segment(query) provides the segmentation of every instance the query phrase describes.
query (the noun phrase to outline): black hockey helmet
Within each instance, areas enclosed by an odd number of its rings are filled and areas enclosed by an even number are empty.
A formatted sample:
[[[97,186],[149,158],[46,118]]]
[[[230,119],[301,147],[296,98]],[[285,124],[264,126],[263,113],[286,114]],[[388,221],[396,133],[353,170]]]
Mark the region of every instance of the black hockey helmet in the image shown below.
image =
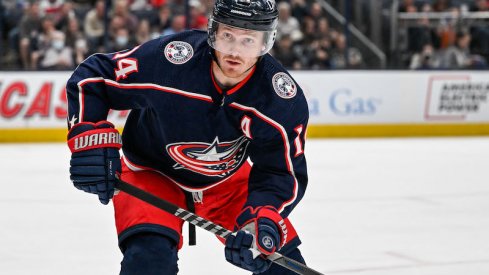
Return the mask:
[[[278,22],[278,11],[275,0],[216,0],[212,14],[209,19],[208,28],[208,42],[210,46],[217,50],[221,50],[216,47],[216,34],[218,26],[221,24],[231,27],[240,29],[257,31],[264,33],[264,45],[263,49],[258,55],[262,55],[268,52],[271,48],[275,40],[276,30]]]
[[[213,20],[217,21],[217,22],[243,29],[262,31],[273,31],[276,29],[278,22],[278,11],[275,0],[216,0],[212,16]]]

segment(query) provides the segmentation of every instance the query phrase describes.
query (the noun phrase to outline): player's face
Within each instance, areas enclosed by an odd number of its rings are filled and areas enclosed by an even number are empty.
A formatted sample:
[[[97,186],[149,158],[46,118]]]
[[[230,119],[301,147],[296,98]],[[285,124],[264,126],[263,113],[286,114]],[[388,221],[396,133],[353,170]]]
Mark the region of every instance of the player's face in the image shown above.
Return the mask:
[[[216,51],[215,53],[220,69],[225,76],[231,78],[237,78],[241,76],[247,72],[257,61],[259,57],[243,57],[238,55],[226,54]]]
[[[219,24],[215,40],[215,49],[223,53],[236,56],[247,57],[256,57],[262,55],[261,53],[264,49],[264,33],[257,31],[240,29],[231,27],[224,24]]]
[[[236,77],[240,76],[256,63],[257,59],[264,47],[263,42],[263,33],[255,31],[233,28],[222,24],[218,29],[216,35],[215,47],[216,49],[215,53],[221,69],[224,74],[229,77]]]

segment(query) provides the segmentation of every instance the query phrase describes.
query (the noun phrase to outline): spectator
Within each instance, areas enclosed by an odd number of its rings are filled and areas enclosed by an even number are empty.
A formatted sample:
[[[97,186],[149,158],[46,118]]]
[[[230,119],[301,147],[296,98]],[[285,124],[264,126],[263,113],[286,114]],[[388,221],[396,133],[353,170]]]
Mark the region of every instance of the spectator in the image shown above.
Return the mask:
[[[325,17],[325,15],[321,6],[319,2],[315,1],[311,3],[309,11],[309,16],[317,23],[321,18]]]
[[[4,47],[8,50],[3,52],[5,54],[4,60],[6,64],[10,64],[18,67],[19,57],[19,47],[20,43],[19,38],[19,26],[24,14],[24,6],[27,4],[22,1],[12,0],[5,0],[0,2],[0,11],[3,6],[3,12],[0,16],[0,21],[3,15],[3,24],[3,28],[0,32],[7,35],[7,47]],[[4,39],[1,36],[0,39]]]
[[[422,50],[412,55],[409,67],[412,70],[428,70],[440,68],[440,60],[438,55],[435,51],[433,45],[427,42],[422,48]]]
[[[84,16],[88,10],[95,6],[97,0],[69,0],[72,1],[74,5],[74,9],[75,9],[77,13],[79,12],[83,13],[83,18]]]
[[[147,0],[131,0],[130,3],[129,10],[132,11],[142,11],[151,9],[151,7],[150,2],[149,4]]]
[[[302,21],[302,27],[303,39],[302,41],[303,45],[307,45],[311,43],[315,40],[316,36],[316,24],[314,20],[309,16],[305,16]]]
[[[320,38],[327,38],[330,40],[335,39],[338,34],[339,33],[335,30],[330,28],[328,19],[326,17],[322,17],[317,23],[317,37]]]
[[[477,69],[481,68],[486,67],[486,61],[482,57],[475,55],[471,55],[469,48],[471,37],[468,31],[461,31],[457,33],[456,38],[455,44],[447,48],[444,53],[441,66],[448,69]]]
[[[428,3],[425,3],[421,5],[421,12],[427,13],[428,12],[433,12],[432,6]]]
[[[171,19],[171,23],[170,27],[164,30],[163,35],[167,35],[177,33],[182,31],[185,30],[185,16],[183,15],[176,15]]]
[[[136,29],[138,24],[138,20],[134,15],[129,12],[128,5],[128,0],[116,0],[113,11],[112,16],[113,17],[120,17],[122,21],[123,26],[129,30],[129,32],[133,33]]]
[[[487,0],[475,0],[470,9],[470,10],[475,12],[480,11],[489,11],[489,1]]]
[[[33,41],[37,36],[40,30],[41,22],[39,3],[35,1],[27,5],[27,10],[21,20],[19,28],[19,52],[21,59],[22,67],[25,69],[34,67],[30,58],[31,54],[31,49],[33,45],[34,41]]]
[[[59,29],[64,29],[69,23],[70,18],[75,18],[75,12],[73,7],[73,3],[71,1],[67,1],[62,4],[61,8],[58,13],[54,16],[55,24],[56,28]]]
[[[291,38],[294,43],[302,39],[302,33],[300,30],[300,26],[298,20],[294,17],[291,16],[291,8],[289,2],[282,2],[278,4],[279,16],[279,20],[277,28],[277,40],[280,40],[283,35],[286,34],[290,35],[290,40]]]
[[[191,18],[190,23],[190,28],[193,29],[207,30],[207,22],[208,22],[206,13],[205,8],[200,2],[199,0],[190,0],[189,4],[190,6],[190,14]]]
[[[294,45],[291,36],[288,34],[283,34],[282,38],[276,42],[278,42],[274,48],[273,56],[279,60],[282,65],[288,69],[293,69],[297,70],[302,69],[302,66],[300,58],[303,55],[300,47]]]
[[[168,5],[163,5],[159,8],[158,13],[157,22],[154,22],[152,25],[156,26],[156,28],[159,33],[163,33],[165,29],[169,28],[171,24],[171,11]]]
[[[209,15],[211,12],[213,8],[215,1],[213,0],[200,0],[200,1],[202,5],[205,10],[206,15]]]
[[[432,44],[432,35],[433,37],[432,30],[428,17],[424,16],[417,20],[415,26],[410,27],[407,29],[408,41],[408,48],[407,50],[411,53],[417,52],[421,52],[425,44]],[[417,11],[415,6],[409,6],[407,11]],[[430,9],[431,7],[429,6],[424,9]]]
[[[484,26],[474,26],[471,30],[472,37],[471,46],[472,52],[481,54],[487,58],[489,57],[489,27],[487,24]],[[489,0],[476,0],[472,7],[471,6],[471,11],[478,12],[489,12]]]
[[[316,70],[327,69],[331,69],[331,45],[330,41],[328,37],[322,37],[313,41],[313,43],[307,47],[307,50],[309,59],[308,68]]]
[[[433,10],[436,12],[441,12],[448,11],[452,6],[451,0],[435,0],[433,4]]]
[[[111,20],[109,24],[109,36],[112,37],[112,38],[116,36],[117,31],[122,28],[127,28],[125,24],[124,20],[121,16],[115,15],[111,18]]]
[[[410,9],[412,12],[413,8],[413,7],[417,9],[415,5],[414,0],[403,0],[399,5],[399,12],[408,12]]]
[[[65,32],[65,37],[66,37],[65,41],[66,45],[72,49],[73,51],[75,64],[79,64],[87,57],[88,53],[88,44],[86,38],[84,34],[81,30],[79,26],[78,19],[74,18],[69,19],[68,26]]]
[[[135,35],[136,40],[136,44],[142,44],[148,41],[152,38],[151,30],[149,22],[147,19],[144,19],[140,21]]]
[[[88,44],[89,49],[94,49],[98,50],[102,45],[103,42],[102,39],[104,32],[104,24],[105,0],[96,0],[95,7],[88,12],[85,17],[84,24],[84,32],[86,36]]]
[[[441,49],[445,49],[451,45],[453,45],[455,41],[456,33],[456,29],[455,22],[451,20],[442,19],[439,23],[436,30],[437,35],[439,38],[439,48]]]
[[[117,29],[113,38],[109,44],[109,49],[108,47],[107,52],[117,52],[123,50],[132,48],[136,46],[136,42],[131,37],[129,29],[128,29],[124,27]]]
[[[302,22],[302,19],[306,16],[307,16],[309,12],[308,11],[307,5],[305,0],[292,0],[290,1],[291,5],[291,13],[292,17],[296,18],[299,22]]]
[[[150,0],[150,3],[153,8],[157,9],[166,4],[166,0]]]
[[[41,57],[40,64],[39,63],[40,69],[47,70],[69,70],[74,68],[73,56],[73,52],[71,48],[65,45],[65,35],[61,32],[57,31],[52,33],[51,42],[46,50]]]
[[[17,34],[18,36],[18,30],[17,26],[18,26],[25,12],[25,8],[28,3],[23,0],[2,0],[0,3],[0,18],[3,18],[3,28],[4,34],[8,33],[11,29],[16,29]],[[15,46],[15,48],[18,48],[18,42]]]
[[[62,32],[56,29],[55,26],[53,15],[48,15],[42,18],[41,26],[42,30],[40,34],[36,38],[33,43],[33,50],[31,54],[31,59],[32,63],[31,65],[31,69],[37,69],[39,66],[39,59],[46,55],[47,50],[51,48],[55,48],[60,42],[53,43],[54,37],[61,41],[61,36]],[[64,44],[65,38],[63,34],[62,40]]]
[[[172,0],[167,3],[167,4],[169,7],[172,15],[183,14],[185,14],[185,1],[187,0]]]
[[[61,10],[64,3],[64,0],[41,0],[39,3],[41,14],[42,16],[51,15],[56,19],[57,15]]]
[[[331,63],[333,69],[358,69],[363,68],[363,58],[361,52],[357,48],[351,47],[347,47],[346,42],[346,38],[344,34],[339,34],[335,41],[335,47],[332,52]]]

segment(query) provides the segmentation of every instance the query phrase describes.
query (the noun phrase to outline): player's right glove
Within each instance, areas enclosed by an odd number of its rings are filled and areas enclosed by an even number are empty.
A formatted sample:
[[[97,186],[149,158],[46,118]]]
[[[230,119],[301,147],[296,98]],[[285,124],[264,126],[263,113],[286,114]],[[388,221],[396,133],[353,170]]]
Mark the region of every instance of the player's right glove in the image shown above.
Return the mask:
[[[225,245],[225,256],[227,261],[237,266],[250,271],[256,274],[265,272],[270,266],[271,262],[265,258],[281,248],[285,243],[287,236],[287,230],[284,221],[276,209],[270,206],[265,206],[254,209],[250,207],[245,208],[237,218],[237,228],[240,228],[234,236],[234,234],[227,237]]]
[[[115,174],[121,171],[121,164],[119,150],[122,146],[122,142],[119,132],[115,129],[113,124],[107,121],[102,121],[97,123],[85,122],[78,123],[72,127],[68,134],[68,145],[72,153],[70,164],[70,177],[75,187],[89,193],[97,194],[101,203],[108,204],[114,193]]]

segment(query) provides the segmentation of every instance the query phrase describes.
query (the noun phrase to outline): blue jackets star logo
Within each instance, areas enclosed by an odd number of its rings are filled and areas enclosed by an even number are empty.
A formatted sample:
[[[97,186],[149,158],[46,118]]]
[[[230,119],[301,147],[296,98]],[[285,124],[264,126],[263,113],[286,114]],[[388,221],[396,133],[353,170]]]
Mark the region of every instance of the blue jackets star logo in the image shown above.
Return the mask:
[[[248,140],[243,136],[233,141],[225,142],[220,142],[217,136],[212,143],[187,142],[175,143],[167,145],[166,149],[168,153],[176,163],[173,169],[185,169],[208,176],[217,177],[224,177],[228,175],[234,170],[240,166],[245,158],[246,154],[246,149],[248,145]]]

